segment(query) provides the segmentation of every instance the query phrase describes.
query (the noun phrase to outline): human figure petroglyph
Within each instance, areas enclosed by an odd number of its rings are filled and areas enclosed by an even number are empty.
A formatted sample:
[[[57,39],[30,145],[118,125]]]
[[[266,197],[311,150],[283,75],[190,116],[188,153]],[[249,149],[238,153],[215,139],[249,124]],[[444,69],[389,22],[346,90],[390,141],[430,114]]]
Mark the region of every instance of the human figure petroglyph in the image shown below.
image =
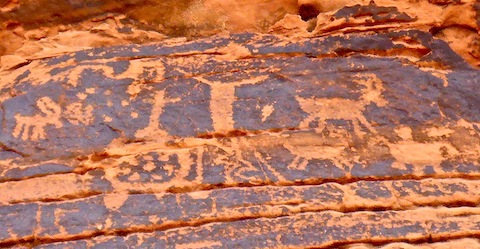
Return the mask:
[[[170,99],[165,97],[165,90],[161,90],[156,92],[153,99],[152,111],[149,120],[149,124],[144,129],[138,130],[135,134],[137,138],[143,138],[148,137],[153,135],[168,136],[167,132],[160,128],[160,124],[159,119],[164,110],[165,105],[169,103],[174,103],[180,101],[180,98]]]
[[[386,101],[383,99],[382,94],[383,89],[382,82],[373,74],[364,74],[362,75],[357,75],[358,78],[352,81],[366,87],[361,90],[361,97],[356,100],[340,98],[308,98],[296,97],[296,98],[300,105],[302,110],[308,113],[308,117],[301,122],[300,127],[301,128],[309,127],[310,122],[318,121],[318,126],[315,130],[318,132],[323,130],[326,124],[326,120],[331,119],[353,120],[354,132],[360,136],[362,133],[361,125],[366,127],[370,133],[375,133],[375,129],[373,127],[366,119],[363,114],[365,106],[373,102],[380,106],[386,105]]]
[[[216,81],[211,81],[206,79],[202,77],[195,77],[195,79],[210,86],[211,88],[211,96],[210,107],[213,123],[213,127],[215,132],[220,133],[226,133],[235,129],[234,125],[233,114],[233,109],[234,101],[236,100],[235,95],[235,89],[240,86],[259,83],[267,79],[269,75],[262,75],[257,77],[241,80],[237,82],[232,82],[224,83]]]
[[[45,130],[46,125],[53,125],[57,128],[61,128],[64,124],[60,121],[61,115],[61,107],[50,98],[48,97],[43,97],[37,100],[36,104],[41,113],[42,114],[36,114],[32,116],[26,116],[19,114],[15,114],[16,125],[13,131],[13,136],[25,140],[29,139],[33,140],[46,139]]]

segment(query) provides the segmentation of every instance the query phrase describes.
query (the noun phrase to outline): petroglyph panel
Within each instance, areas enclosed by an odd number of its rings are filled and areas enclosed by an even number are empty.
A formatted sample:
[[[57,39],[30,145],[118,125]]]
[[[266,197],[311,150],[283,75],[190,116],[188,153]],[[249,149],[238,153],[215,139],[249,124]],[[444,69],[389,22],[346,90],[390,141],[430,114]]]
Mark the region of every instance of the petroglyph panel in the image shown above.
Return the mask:
[[[0,76],[1,121],[0,148],[0,225],[0,248],[21,243],[34,247],[148,247],[221,248],[244,247],[325,247],[358,243],[374,243],[447,241],[478,236],[480,156],[480,95],[478,70],[469,66],[443,42],[423,31],[401,31],[290,39],[281,36],[244,33],[214,37],[179,43],[174,42],[99,48],[35,60]],[[22,215],[21,226],[17,221],[13,213]]]
[[[200,41],[180,46],[127,46],[103,51],[93,50],[40,61],[36,68],[22,67],[7,78],[6,85],[18,95],[9,98],[5,87],[2,102],[5,119],[2,136],[5,143],[23,153],[47,156],[39,151],[54,150],[64,156],[83,150],[100,149],[117,138],[136,139],[149,139],[155,136],[170,137],[196,137],[205,134],[227,134],[235,129],[247,132],[284,129],[314,129],[321,133],[329,123],[347,122],[352,134],[362,137],[368,134],[375,134],[378,126],[417,125],[422,123],[443,122],[459,118],[450,110],[459,100],[447,89],[458,86],[455,79],[462,76],[445,73],[447,79],[451,78],[452,84],[445,86],[441,78],[410,63],[394,58],[376,58],[360,56],[366,44],[381,44],[386,50],[402,46],[389,40],[401,36],[410,36],[426,46],[430,44],[426,34],[417,32],[398,32],[375,36],[353,36],[349,42],[336,37],[310,39],[280,47],[276,45],[261,45],[279,38],[274,36],[235,35],[228,44],[225,38],[215,38],[210,41]],[[252,52],[252,58],[247,62],[240,60],[217,60],[216,55],[209,52],[212,44],[229,46],[232,42],[241,44]],[[320,58],[329,53],[329,44],[339,44],[360,54],[347,60],[340,58]],[[289,51],[309,55],[261,59],[262,54],[285,53]],[[465,92],[464,100],[474,106],[479,102],[472,92]],[[196,63],[174,57],[179,53],[184,54],[194,53]],[[445,62],[444,67],[469,67],[458,62],[460,58]],[[451,57],[453,52],[445,48],[435,51]],[[92,139],[87,149],[81,141],[86,137]],[[468,122],[479,123],[475,112]],[[47,78],[38,77],[39,67]],[[52,140],[53,133],[65,139]],[[442,46],[441,41],[433,41],[436,46]],[[419,60],[428,61],[431,54]],[[141,58],[148,53],[152,58]],[[472,82],[479,78],[474,73]],[[128,58],[119,61],[113,58]],[[409,81],[411,75],[416,82]]]

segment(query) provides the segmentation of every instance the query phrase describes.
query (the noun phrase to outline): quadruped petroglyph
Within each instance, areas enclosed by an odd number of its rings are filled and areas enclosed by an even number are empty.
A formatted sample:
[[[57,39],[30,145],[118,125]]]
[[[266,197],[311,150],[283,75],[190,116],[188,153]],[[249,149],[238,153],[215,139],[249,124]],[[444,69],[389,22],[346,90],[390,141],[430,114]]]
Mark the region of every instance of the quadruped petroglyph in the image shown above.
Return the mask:
[[[13,131],[13,136],[20,138],[23,140],[31,140],[35,141],[41,139],[46,139],[44,127],[47,125],[52,125],[58,128],[62,128],[63,124],[60,120],[61,114],[61,110],[60,106],[56,103],[52,101],[53,100],[46,96],[37,100],[36,105],[40,113],[32,116],[24,116],[20,114],[15,114],[16,125]]]

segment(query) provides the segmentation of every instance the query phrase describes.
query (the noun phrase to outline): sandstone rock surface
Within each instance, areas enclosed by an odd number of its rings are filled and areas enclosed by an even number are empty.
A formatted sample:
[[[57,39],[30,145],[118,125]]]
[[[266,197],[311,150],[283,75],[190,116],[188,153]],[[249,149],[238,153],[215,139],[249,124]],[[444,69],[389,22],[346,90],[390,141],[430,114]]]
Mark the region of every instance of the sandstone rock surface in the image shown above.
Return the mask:
[[[183,33],[177,33],[180,19],[162,19],[163,27],[155,30],[144,28],[157,22],[153,13],[141,15],[147,1],[92,1],[91,5],[78,1],[66,1],[25,18],[40,1],[1,1],[3,46],[23,41],[5,50],[0,62],[0,247],[29,248],[449,248],[453,247],[480,248],[480,74],[478,57],[479,3],[472,1],[337,1],[283,1],[275,6],[269,1],[222,2],[205,0],[175,4],[173,0],[150,4],[178,14],[196,16],[198,24],[184,25]],[[226,10],[239,4],[243,7],[220,17],[204,14],[213,9]],[[240,22],[238,16],[248,13],[253,17],[246,22]],[[190,37],[173,39],[172,34]],[[258,6],[268,6],[261,13]],[[22,33],[23,38],[10,38]]]

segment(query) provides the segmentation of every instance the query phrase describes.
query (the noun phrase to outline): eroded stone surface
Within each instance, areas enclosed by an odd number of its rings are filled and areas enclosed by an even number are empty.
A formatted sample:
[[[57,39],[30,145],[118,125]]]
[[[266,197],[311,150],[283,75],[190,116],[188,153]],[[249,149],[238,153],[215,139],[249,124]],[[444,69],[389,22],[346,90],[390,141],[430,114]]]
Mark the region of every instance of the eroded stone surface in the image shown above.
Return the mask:
[[[258,248],[287,247],[326,247],[346,242],[352,243],[367,239],[378,242],[389,241],[401,238],[412,240],[416,240],[432,236],[440,236],[450,233],[466,236],[478,233],[478,225],[479,219],[478,210],[472,209],[453,209],[447,211],[443,209],[421,209],[413,211],[398,212],[393,211],[342,213],[331,211],[316,213],[306,213],[271,219],[272,218],[251,219],[228,222],[216,222],[196,227],[192,227],[171,229],[165,232],[159,232],[128,235],[120,241],[116,237],[100,238],[106,243],[124,248],[131,247],[150,248],[154,247],[169,248],[190,248],[194,246],[201,246],[209,248],[222,248],[243,247]],[[76,241],[74,245],[84,248],[90,248],[94,241]],[[72,243],[68,242],[65,244],[57,244],[55,248],[67,246]],[[461,213],[460,217],[454,216]],[[443,219],[438,219],[439,215]],[[434,222],[430,222],[433,217]]]
[[[430,33],[448,42],[456,52],[474,66],[479,66],[479,19],[479,5],[477,0],[455,1],[431,1],[425,0],[401,2],[393,0],[349,0],[335,1],[313,0],[284,0],[280,1],[262,0],[227,1],[223,0],[192,0],[179,2],[171,0],[132,0],[119,2],[107,0],[86,2],[67,0],[58,1],[54,4],[48,1],[34,1],[24,0],[0,2],[0,54],[20,56],[26,59],[95,47],[101,47],[109,45],[142,44],[163,40],[165,35],[179,37],[204,37],[223,32],[267,32],[276,23],[286,27],[295,28],[298,32],[289,35],[306,37],[321,35],[383,30],[397,30],[416,29]],[[288,17],[291,15],[299,15],[300,21]],[[284,35],[290,33],[284,29],[279,32]]]
[[[250,33],[224,34],[196,40],[172,39],[158,33],[133,29],[125,20],[136,13],[97,16],[89,30],[54,34],[46,27],[21,33],[30,41],[13,55],[3,56],[0,76],[0,247],[53,248],[255,248],[304,247],[327,248],[447,248],[457,242],[472,248],[478,247],[480,187],[480,74],[473,59],[478,27],[473,1],[418,1],[407,4],[388,1],[300,1],[301,16],[289,15],[268,29],[270,34]],[[16,13],[15,1],[3,3],[1,11]],[[138,45],[129,43],[140,36],[157,43]],[[220,6],[214,1],[197,2],[199,8]],[[93,17],[81,5],[75,15]],[[420,7],[432,9],[430,16],[417,11]],[[84,35],[91,37],[88,43],[73,39]],[[466,17],[454,15],[462,7]],[[470,45],[461,46],[458,34]],[[97,47],[100,43],[119,46]]]
[[[367,34],[291,40],[271,35],[245,34],[201,40],[183,44],[160,44],[145,46],[128,46],[89,50],[36,61],[3,75],[2,106],[4,128],[1,135],[3,148],[2,195],[0,200],[6,213],[25,212],[23,226],[17,227],[10,216],[2,216],[5,230],[1,239],[4,244],[28,240],[59,241],[110,233],[163,230],[190,224],[218,224],[218,228],[205,228],[215,236],[210,247],[261,246],[248,236],[243,242],[230,242],[215,230],[230,227],[229,223],[248,218],[253,226],[272,227],[271,232],[259,232],[261,242],[282,234],[284,221],[293,226],[302,223],[313,229],[324,229],[325,236],[309,242],[300,242],[310,237],[302,230],[286,236],[287,242],[277,238],[267,245],[329,246],[333,243],[346,243],[377,239],[360,236],[382,229],[375,223],[368,230],[329,228],[320,221],[332,212],[349,212],[355,210],[396,210],[399,216],[413,212],[423,213],[416,207],[477,205],[479,183],[475,180],[462,180],[461,177],[478,178],[479,123],[480,113],[473,106],[479,106],[478,70],[472,68],[442,42],[421,31],[403,31],[372,35]],[[474,228],[463,229],[459,225],[463,218],[452,217],[453,227],[439,220],[442,232],[434,233],[429,230],[439,228],[413,218],[387,233],[379,232],[380,240],[422,240],[427,230],[439,237],[462,232],[471,235],[478,233]],[[134,234],[117,243],[134,243],[138,246],[160,246],[157,233],[146,236],[148,242],[138,242]],[[177,243],[208,243],[204,241],[189,241],[169,236]],[[452,180],[428,180],[429,177],[443,178],[458,177]],[[395,42],[399,39],[409,40],[413,46]],[[332,213],[353,221],[354,216]],[[381,49],[386,52],[379,58],[374,52]],[[287,188],[266,185],[293,185]],[[412,237],[402,237],[406,234],[420,234]],[[298,184],[314,184],[310,186],[292,186]],[[205,230],[191,231],[196,235]],[[42,204],[36,201],[55,201]]]

